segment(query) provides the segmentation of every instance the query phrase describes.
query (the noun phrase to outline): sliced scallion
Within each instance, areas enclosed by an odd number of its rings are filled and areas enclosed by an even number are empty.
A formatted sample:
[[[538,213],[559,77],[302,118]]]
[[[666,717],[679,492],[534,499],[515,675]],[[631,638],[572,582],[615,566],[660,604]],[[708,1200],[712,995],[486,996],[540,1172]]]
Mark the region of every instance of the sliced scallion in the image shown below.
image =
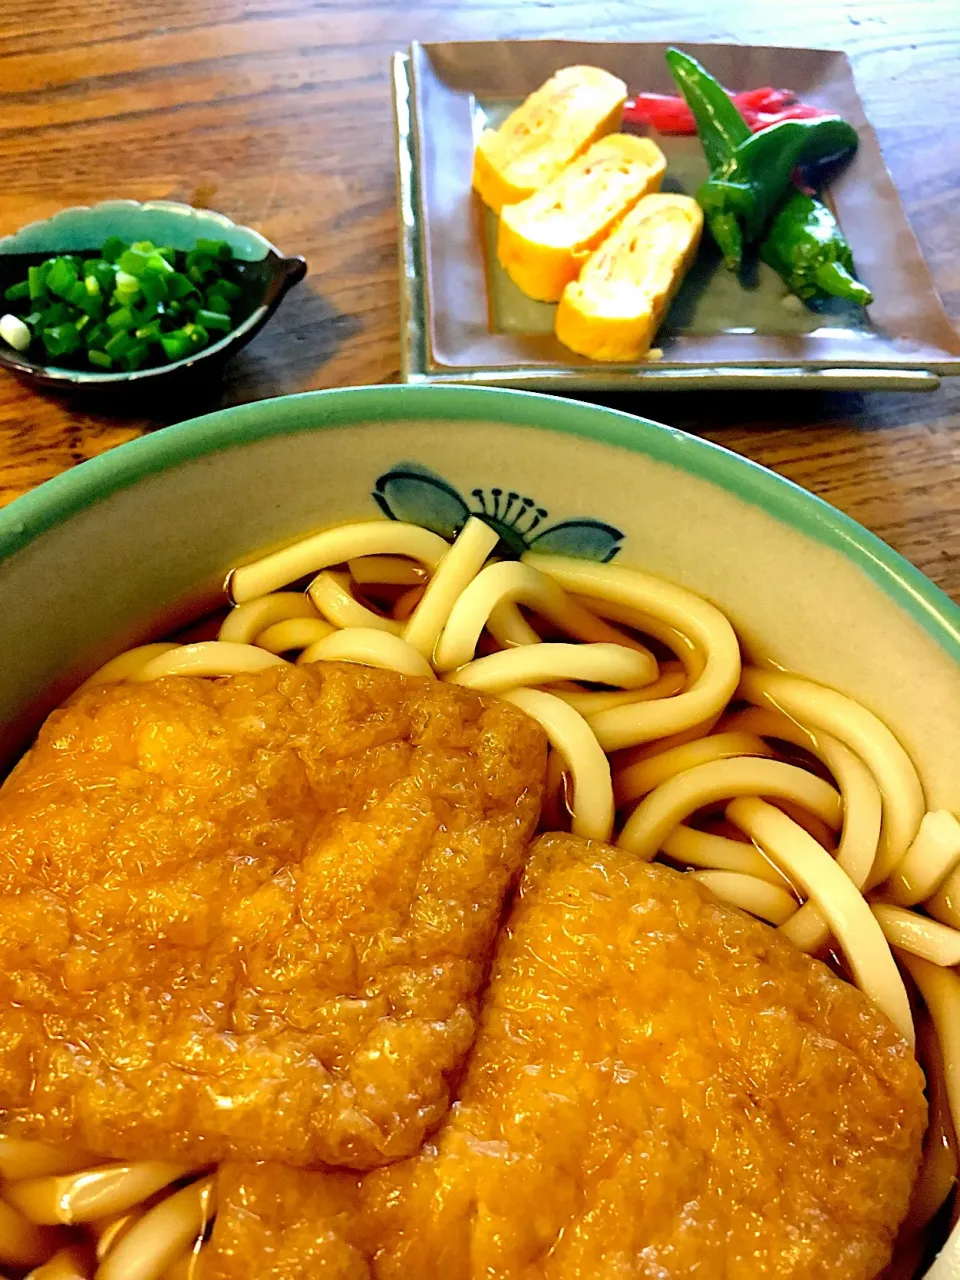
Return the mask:
[[[244,295],[243,276],[226,241],[201,238],[191,250],[178,250],[144,240],[129,243],[112,236],[99,251],[60,254],[28,268],[24,279],[10,284],[3,292],[11,313],[0,318],[5,331],[0,337],[21,349],[36,348],[35,357],[122,372],[188,357],[229,332],[245,314],[239,311]]]

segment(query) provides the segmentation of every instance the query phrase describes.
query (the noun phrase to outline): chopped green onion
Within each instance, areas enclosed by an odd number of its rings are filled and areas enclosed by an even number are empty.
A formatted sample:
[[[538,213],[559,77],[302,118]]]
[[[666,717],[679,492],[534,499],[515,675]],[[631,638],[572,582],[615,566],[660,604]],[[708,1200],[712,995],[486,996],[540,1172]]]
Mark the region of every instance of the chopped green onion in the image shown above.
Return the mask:
[[[125,250],[117,261],[118,270],[138,278],[142,275],[146,267],[152,249],[152,245],[150,250],[145,253],[135,247]]]
[[[128,332],[122,331],[114,335],[106,344],[104,348],[108,355],[116,359],[123,355],[133,347],[135,341]]]
[[[196,244],[197,250],[224,261],[231,260],[233,256],[232,250],[227,241],[199,238]]]
[[[189,252],[143,240],[129,243],[111,236],[100,251],[58,254],[26,270],[24,279],[10,283],[2,292],[11,309],[0,321],[20,344],[42,343],[49,359],[78,362],[104,370],[131,371],[167,360],[181,360],[230,332],[234,322],[230,316],[245,291],[230,246],[223,240],[200,239]]]
[[[142,340],[146,340],[150,342],[159,342],[161,337],[161,318],[157,317],[135,331],[135,338]]]
[[[106,318],[106,323],[112,332],[116,333],[130,329],[135,326],[135,318],[131,308],[124,306],[110,313]]]
[[[45,277],[42,268],[38,266],[32,266],[28,268],[28,283],[30,300],[34,302],[44,298],[46,294]]]
[[[168,287],[166,278],[154,275],[145,275],[142,279],[141,284],[143,295],[147,302],[154,306],[161,302],[166,301],[169,295]]]
[[[174,268],[161,254],[154,252],[147,258],[146,270],[149,274],[161,276],[171,273]]]
[[[195,267],[205,274],[218,269],[219,259],[217,255],[209,253],[199,247],[186,254],[185,263],[189,273],[190,268]]]
[[[182,273],[175,270],[166,280],[169,296],[174,299],[179,299],[196,292],[195,287],[191,281]]]
[[[192,338],[183,328],[161,336],[161,344],[168,359],[172,362],[182,359],[194,349]]]
[[[85,283],[78,280],[72,287],[64,300],[87,316],[94,316],[98,318],[102,313],[103,303],[100,297],[89,293]]]
[[[73,286],[77,281],[78,275],[76,269],[67,257],[62,257],[55,260],[47,277],[47,288],[56,295],[67,298]]]
[[[197,313],[197,322],[207,329],[213,329],[224,332],[228,332],[232,326],[230,315],[206,309],[200,309]]]
[[[107,263],[116,263],[127,247],[126,243],[120,238],[116,236],[111,236],[106,241],[101,251],[101,256]]]
[[[41,312],[40,327],[45,328],[55,326],[70,321],[72,317],[72,313],[69,307],[63,302],[55,302]]]
[[[98,281],[103,292],[109,292],[115,287],[116,269],[112,264],[102,261],[91,265],[90,274],[94,275]]]
[[[44,329],[41,336],[48,354],[52,357],[72,354],[83,345],[80,334],[75,324],[68,322],[60,325]]]
[[[121,361],[126,371],[134,371],[142,366],[149,352],[148,342],[142,341],[133,343],[122,356]]]
[[[17,351],[26,351],[31,344],[32,336],[29,328],[20,318],[12,314],[5,314],[0,319],[0,339]]]
[[[112,337],[112,332],[106,324],[101,322],[94,326],[88,334],[86,339],[88,347],[104,347],[107,342]]]

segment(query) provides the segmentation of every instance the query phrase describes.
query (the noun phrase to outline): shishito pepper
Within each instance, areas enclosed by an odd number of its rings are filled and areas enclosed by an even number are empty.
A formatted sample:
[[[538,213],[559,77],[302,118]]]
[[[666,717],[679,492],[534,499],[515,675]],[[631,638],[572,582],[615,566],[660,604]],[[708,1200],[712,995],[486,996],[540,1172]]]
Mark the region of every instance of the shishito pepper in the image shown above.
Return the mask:
[[[693,115],[704,153],[712,171],[728,162],[737,147],[752,137],[751,129],[726,90],[696,59],[676,48],[669,48],[665,56],[671,73]]]
[[[742,262],[743,242],[758,239],[781,197],[788,189],[796,165],[816,163],[854,150],[859,142],[855,129],[837,116],[783,120],[754,134],[723,86],[695,59],[677,49],[670,49],[665,56],[672,74],[694,116],[704,152],[713,173],[697,192],[710,230],[722,252],[727,266],[737,270]]]
[[[823,294],[845,298],[865,306],[874,301],[871,291],[856,278],[852,253],[832,212],[821,201],[796,190],[779,208],[759,249],[760,258],[774,269],[796,295],[805,300]]]
[[[854,150],[859,142],[855,129],[840,117],[830,116],[815,119],[787,120],[771,126],[740,144],[699,189],[696,198],[703,208],[708,226],[729,268],[736,270],[741,266],[744,243],[758,240],[777,205],[790,186],[794,169],[799,165],[821,163]]]

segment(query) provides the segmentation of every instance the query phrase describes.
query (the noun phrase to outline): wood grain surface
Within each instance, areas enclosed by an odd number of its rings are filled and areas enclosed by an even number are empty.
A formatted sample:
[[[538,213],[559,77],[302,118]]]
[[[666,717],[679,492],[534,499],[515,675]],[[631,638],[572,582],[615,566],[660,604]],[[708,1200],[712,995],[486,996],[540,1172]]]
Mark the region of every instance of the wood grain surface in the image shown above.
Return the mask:
[[[732,41],[843,48],[852,59],[861,94],[949,314],[960,322],[960,141],[960,25],[956,0],[805,0],[801,5],[738,0],[719,5],[700,0],[190,0],[41,0],[6,0],[0,15],[0,235],[67,205],[109,198],[171,198],[207,205],[255,227],[286,251],[304,253],[312,270],[265,331],[200,398],[153,403],[149,420],[139,410],[40,396],[0,371],[0,502],[151,428],[218,407],[304,389],[397,380],[399,363],[389,54],[415,39],[568,38]],[[777,470],[845,510],[887,540],[960,602],[960,387],[947,384],[935,394],[722,393],[621,396],[617,406],[701,433]]]

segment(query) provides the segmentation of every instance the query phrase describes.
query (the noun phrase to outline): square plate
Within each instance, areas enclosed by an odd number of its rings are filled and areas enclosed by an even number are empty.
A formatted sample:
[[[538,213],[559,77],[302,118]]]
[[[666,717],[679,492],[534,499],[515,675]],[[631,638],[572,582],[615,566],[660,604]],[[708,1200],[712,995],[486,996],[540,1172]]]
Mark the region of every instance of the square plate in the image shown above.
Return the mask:
[[[837,299],[814,309],[784,300],[787,288],[763,263],[746,286],[724,268],[707,238],[656,339],[663,358],[632,366],[595,363],[564,348],[553,335],[553,307],[526,299],[495,262],[496,218],[471,190],[474,140],[486,123],[495,123],[561,66],[589,62],[622,77],[633,91],[673,91],[661,44],[508,41],[412,45],[408,53],[395,55],[393,76],[398,160],[398,208],[401,230],[401,309],[402,373],[405,381],[467,382],[561,390],[651,388],[827,386],[833,388],[934,389],[941,375],[960,373],[960,339],[944,311],[860,101],[845,54],[825,50],[683,44],[725,83],[741,88],[770,84],[794,88],[803,99],[847,118],[861,136],[858,154],[829,187],[829,198],[853,249],[859,272],[877,297],[868,314]],[[669,159],[664,189],[694,191],[707,172],[698,139],[654,135]]]

